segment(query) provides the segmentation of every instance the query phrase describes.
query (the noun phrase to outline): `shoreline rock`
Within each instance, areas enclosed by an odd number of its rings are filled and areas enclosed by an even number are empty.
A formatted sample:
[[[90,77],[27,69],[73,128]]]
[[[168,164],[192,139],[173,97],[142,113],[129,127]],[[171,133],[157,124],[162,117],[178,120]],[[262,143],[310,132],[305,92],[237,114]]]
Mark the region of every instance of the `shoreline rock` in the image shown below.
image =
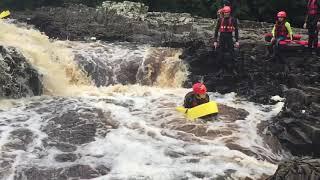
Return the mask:
[[[296,159],[291,161],[287,161],[280,164],[274,176],[268,178],[267,180],[281,180],[285,179],[306,180],[306,179],[311,180],[316,180],[320,179],[320,159],[315,159],[306,158],[302,159]]]
[[[194,17],[187,13],[150,12],[148,12],[148,7],[140,3],[128,2],[118,3],[106,1],[100,6],[96,8],[89,7],[82,5],[71,5],[67,7],[45,7],[39,8],[35,11],[13,12],[11,16],[19,21],[26,22],[33,25],[41,31],[45,32],[50,38],[57,38],[63,40],[88,40],[94,36],[97,40],[110,41],[125,41],[152,44],[158,46],[181,47],[187,47],[195,41],[201,41],[209,45],[210,38],[207,37],[212,37],[216,19]],[[240,24],[240,28],[251,29],[258,27],[261,28],[271,28],[273,24],[247,21],[243,20]],[[263,41],[263,36],[259,38]]]

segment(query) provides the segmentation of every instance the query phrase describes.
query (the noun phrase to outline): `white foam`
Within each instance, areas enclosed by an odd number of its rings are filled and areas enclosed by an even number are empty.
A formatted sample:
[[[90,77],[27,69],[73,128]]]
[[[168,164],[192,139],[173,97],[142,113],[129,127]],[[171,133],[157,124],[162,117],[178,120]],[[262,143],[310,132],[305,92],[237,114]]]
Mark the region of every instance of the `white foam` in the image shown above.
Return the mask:
[[[282,102],[286,99],[284,98],[283,98],[277,95],[278,96],[273,96],[272,95],[271,100],[277,101],[281,101]]]

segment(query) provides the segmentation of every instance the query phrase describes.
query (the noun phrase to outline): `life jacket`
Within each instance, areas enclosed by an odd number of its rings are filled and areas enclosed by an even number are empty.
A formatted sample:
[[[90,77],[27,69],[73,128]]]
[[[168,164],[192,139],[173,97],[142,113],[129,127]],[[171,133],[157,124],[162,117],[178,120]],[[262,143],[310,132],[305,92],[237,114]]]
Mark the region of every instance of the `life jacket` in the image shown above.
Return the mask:
[[[309,0],[308,5],[308,15],[317,15],[318,11],[318,9],[317,0]]]
[[[277,37],[282,36],[287,37],[289,33],[285,25],[286,22],[285,21],[281,23],[279,22],[277,22],[275,26],[275,37]]]
[[[229,17],[229,19],[227,23],[225,23],[225,18],[220,18],[220,25],[219,32],[234,32],[235,30],[235,28],[233,22],[233,18]]]

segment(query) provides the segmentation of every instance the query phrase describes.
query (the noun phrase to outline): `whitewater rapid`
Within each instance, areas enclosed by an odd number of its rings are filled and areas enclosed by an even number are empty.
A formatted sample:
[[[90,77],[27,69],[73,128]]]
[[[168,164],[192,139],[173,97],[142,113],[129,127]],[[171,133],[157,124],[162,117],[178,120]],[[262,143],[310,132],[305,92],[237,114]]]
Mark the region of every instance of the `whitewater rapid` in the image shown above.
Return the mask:
[[[284,158],[284,151],[273,152],[259,134],[258,124],[269,120],[279,112],[283,106],[282,102],[272,105],[261,105],[246,101],[237,97],[234,93],[223,95],[216,93],[210,93],[210,98],[221,104],[232,108],[245,110],[249,114],[243,119],[228,120],[231,115],[220,115],[219,120],[206,123],[186,121],[183,115],[175,111],[175,107],[182,104],[184,95],[191,90],[180,88],[188,75],[187,66],[178,58],[182,50],[166,48],[155,48],[148,45],[139,45],[127,43],[85,42],[53,41],[37,31],[29,28],[21,27],[0,21],[0,45],[17,47],[33,66],[43,75],[45,90],[45,95],[38,97],[32,97],[15,100],[2,100],[0,108],[0,163],[6,164],[0,172],[0,179],[33,179],[29,173],[31,167],[35,168],[39,174],[55,171],[76,165],[87,165],[93,168],[104,166],[109,172],[98,175],[93,179],[152,179],[156,180],[179,179],[214,179],[218,178],[231,179],[262,179],[274,173],[277,167],[275,162]],[[87,115],[102,122],[105,126],[97,126],[94,138],[85,143],[74,144],[75,148],[72,152],[76,157],[75,161],[57,162],[56,156],[64,152],[55,146],[47,146],[46,142],[52,138],[48,129],[52,125],[51,121],[71,112],[78,114],[85,112],[84,116],[80,116],[87,124],[94,123]],[[12,133],[23,128],[30,138],[19,140],[12,138]],[[12,143],[24,143],[23,148],[16,148]],[[54,179],[50,175],[47,179]],[[54,127],[59,128],[59,124]]]

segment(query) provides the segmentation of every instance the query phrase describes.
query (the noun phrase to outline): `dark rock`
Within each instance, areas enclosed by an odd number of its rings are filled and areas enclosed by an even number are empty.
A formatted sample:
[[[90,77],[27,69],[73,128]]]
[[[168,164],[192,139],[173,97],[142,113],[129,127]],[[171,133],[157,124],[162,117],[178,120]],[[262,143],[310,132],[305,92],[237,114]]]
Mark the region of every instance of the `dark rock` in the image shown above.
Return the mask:
[[[171,149],[167,149],[165,152],[165,156],[166,155],[173,158],[177,158],[182,157],[187,155],[183,152],[178,152]]]
[[[33,167],[29,168],[22,168],[22,171],[18,171],[14,178],[16,180],[34,180],[53,179],[66,180],[69,178],[66,176],[61,174],[61,173],[63,170],[62,168],[58,169],[54,169],[40,168]]]
[[[138,176],[129,177],[128,180],[152,180],[152,178],[147,176],[147,177],[142,175],[138,175]]]
[[[206,177],[206,173],[202,172],[191,172],[192,175],[198,178],[202,179]]]
[[[64,152],[73,152],[77,150],[77,147],[76,146],[65,143],[55,142],[46,142],[49,140],[44,140],[43,143],[45,147],[47,147],[51,146],[55,147],[61,151]]]
[[[298,159],[294,160],[281,163],[278,168],[276,172],[273,176],[268,178],[268,180],[284,180],[288,179],[293,180],[319,180],[320,178],[320,159]]]
[[[6,179],[13,173],[12,171],[12,167],[14,163],[16,156],[14,155],[9,155],[5,153],[1,153],[0,158],[0,179]]]
[[[249,114],[250,113],[243,109],[238,109],[234,108],[219,104],[218,109],[219,107],[219,119],[228,121],[245,120],[246,118]]]
[[[105,175],[110,172],[110,167],[105,166],[100,163],[93,165],[88,163],[84,164],[79,164],[82,157],[98,160],[98,156],[92,155],[88,152],[79,151],[75,152],[79,146],[93,141],[97,138],[103,138],[112,128],[118,128],[119,122],[112,122],[111,113],[105,112],[97,107],[93,107],[91,103],[100,102],[104,102],[104,100],[92,100],[77,98],[69,98],[44,96],[37,98],[31,99],[29,103],[21,107],[17,107],[17,115],[8,117],[12,120],[4,123],[10,129],[15,128],[12,132],[8,131],[8,138],[5,139],[6,144],[2,146],[0,154],[0,179],[7,179],[12,175],[16,179],[21,180],[66,179],[91,179]],[[46,163],[53,158],[59,166],[55,166]],[[21,121],[22,118],[33,123],[40,123],[37,125],[26,123],[26,120]],[[25,161],[22,163],[18,163],[20,156]],[[40,134],[36,129],[38,125],[42,132]],[[122,105],[127,106],[131,103],[127,102]],[[25,128],[19,128],[20,122]],[[2,112],[0,117],[4,117],[4,113],[8,112]],[[32,117],[35,113],[38,117]],[[32,127],[36,131],[31,131]],[[16,122],[15,117],[18,117]]]
[[[49,140],[61,143],[67,143],[77,145],[88,143],[94,141],[95,136],[97,131],[97,122],[101,122],[101,119],[105,118],[102,111],[98,109],[79,109],[77,110],[71,110],[51,119],[46,127],[44,127],[44,131],[49,135]]]
[[[111,169],[103,165],[101,165],[97,167],[96,168],[101,175],[107,175],[111,170]]]
[[[18,98],[37,95],[41,95],[43,91],[43,87],[40,76],[36,70],[30,65],[24,56],[13,47],[8,47],[0,46],[0,75],[1,73],[0,80],[0,97]]]
[[[20,128],[22,129],[17,129],[11,132],[9,139],[11,141],[4,145],[4,148],[10,150],[22,150],[26,151],[29,144],[32,142],[34,134],[28,129]]]
[[[99,40],[119,41],[118,40],[134,42],[147,43],[166,46],[177,47],[185,47],[189,44],[199,40],[208,43],[213,33],[213,29],[215,24],[215,20],[196,17],[192,17],[190,14],[184,13],[148,12],[148,7],[142,4],[126,1],[122,3],[104,2],[101,7],[95,8],[89,7],[82,5],[72,5],[68,7],[46,7],[40,8],[34,11],[22,12],[16,12],[12,13],[12,17],[20,21],[25,21],[32,24],[52,38],[75,40],[84,40],[94,36]],[[253,29],[258,27],[269,28],[272,26],[266,23],[256,23],[247,21],[243,21],[240,26]]]
[[[320,156],[320,144],[319,140],[320,134],[320,119],[319,112],[315,111],[319,105],[318,99],[312,97],[320,97],[320,93],[311,92],[305,89],[306,90],[297,89],[293,88],[285,91],[285,98],[286,96],[285,106],[283,110],[271,123],[269,127],[270,130],[280,141],[283,144],[295,155],[312,155],[318,157]]]
[[[199,163],[200,161],[200,159],[188,159],[187,162],[190,163]]]
[[[80,177],[82,179],[86,179],[98,177],[101,175],[96,169],[94,169],[87,165],[76,165],[66,169],[64,173],[68,176],[66,177]]]
[[[18,172],[14,178],[16,180],[37,180],[52,179],[65,180],[73,178],[78,179],[90,179],[105,175],[105,171],[101,174],[98,170],[87,165],[74,165],[74,166],[63,168],[58,168],[52,169],[54,168],[40,167],[22,167],[18,169]]]
[[[106,86],[112,84],[134,84],[138,81],[136,77],[138,70],[142,63],[144,58],[144,53],[135,53],[137,49],[137,45],[133,44],[123,43],[114,43],[113,45],[101,43],[102,44],[97,44],[93,47],[89,46],[89,43],[86,47],[86,53],[84,53],[82,48],[76,49],[77,47],[74,48],[75,60],[82,68],[93,80],[98,87],[102,86]],[[127,49],[127,54],[124,55],[128,57],[119,56],[118,48]]]
[[[76,161],[77,157],[78,159],[77,155],[70,153],[66,154],[59,154],[55,156],[55,160],[58,162],[72,162]]]

